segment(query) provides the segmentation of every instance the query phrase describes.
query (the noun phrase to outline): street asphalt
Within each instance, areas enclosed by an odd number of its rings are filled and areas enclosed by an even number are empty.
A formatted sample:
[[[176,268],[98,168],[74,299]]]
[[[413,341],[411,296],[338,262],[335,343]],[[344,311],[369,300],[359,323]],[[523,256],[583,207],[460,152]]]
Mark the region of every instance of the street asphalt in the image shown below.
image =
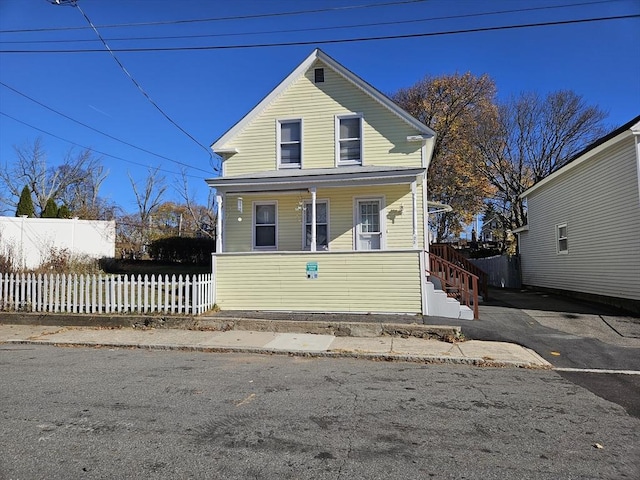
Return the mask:
[[[553,368],[570,381],[624,407],[630,414],[640,417],[640,318],[603,305],[576,300],[552,294],[526,290],[491,290],[489,300],[480,306],[480,319],[474,321],[415,315],[378,315],[229,311],[198,317],[110,316],[14,313],[0,312],[0,343],[26,343],[58,345],[127,347],[256,353],[362,358],[440,363],[461,363],[486,366],[509,366],[533,368]],[[460,343],[460,332],[465,340]]]

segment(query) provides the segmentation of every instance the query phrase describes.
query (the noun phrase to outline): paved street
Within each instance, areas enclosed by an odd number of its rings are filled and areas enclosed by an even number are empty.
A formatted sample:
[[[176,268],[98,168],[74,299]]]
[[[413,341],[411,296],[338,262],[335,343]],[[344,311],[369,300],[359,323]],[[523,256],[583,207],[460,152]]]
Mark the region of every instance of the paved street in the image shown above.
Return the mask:
[[[578,370],[559,372],[562,376],[602,397],[621,405],[631,414],[640,418],[640,375],[615,374],[609,371],[631,371],[640,373],[640,318],[616,310],[606,306],[535,291],[492,290],[490,301],[480,307],[480,320],[471,322],[451,320],[448,325],[461,325],[465,337],[479,340],[517,343],[533,350],[557,368]],[[437,318],[425,317],[425,323],[443,323]],[[609,373],[595,373],[591,370],[602,372]]]
[[[0,408],[2,413],[0,477],[9,479],[38,478],[56,479],[79,478],[335,479],[452,478],[505,479],[603,479],[636,478],[640,467],[640,421],[626,414],[623,409],[547,370],[505,369],[358,360],[192,352],[58,347],[30,345],[1,345]]]

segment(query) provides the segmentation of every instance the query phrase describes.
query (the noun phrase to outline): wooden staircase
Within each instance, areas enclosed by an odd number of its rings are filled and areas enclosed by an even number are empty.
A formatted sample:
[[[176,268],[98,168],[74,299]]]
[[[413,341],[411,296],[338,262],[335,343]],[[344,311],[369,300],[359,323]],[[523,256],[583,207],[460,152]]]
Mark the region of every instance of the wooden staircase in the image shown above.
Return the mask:
[[[437,281],[447,296],[456,300],[473,311],[473,318],[478,320],[479,293],[484,299],[488,298],[488,278],[487,274],[448,244],[431,244],[429,254],[429,265],[427,269],[428,275]]]

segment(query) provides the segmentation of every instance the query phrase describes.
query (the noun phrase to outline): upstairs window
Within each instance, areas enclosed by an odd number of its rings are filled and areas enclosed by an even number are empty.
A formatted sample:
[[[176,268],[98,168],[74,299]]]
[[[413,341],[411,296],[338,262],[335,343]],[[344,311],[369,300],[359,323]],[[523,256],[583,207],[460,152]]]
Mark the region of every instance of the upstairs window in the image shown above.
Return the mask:
[[[278,139],[278,166],[281,168],[300,168],[302,159],[302,120],[282,120],[278,122],[278,129],[277,133]]]
[[[362,117],[359,115],[351,115],[349,116],[342,116],[336,117],[336,156],[338,165],[362,165]]]
[[[567,224],[561,224],[557,226],[557,254],[568,254],[568,237]]]

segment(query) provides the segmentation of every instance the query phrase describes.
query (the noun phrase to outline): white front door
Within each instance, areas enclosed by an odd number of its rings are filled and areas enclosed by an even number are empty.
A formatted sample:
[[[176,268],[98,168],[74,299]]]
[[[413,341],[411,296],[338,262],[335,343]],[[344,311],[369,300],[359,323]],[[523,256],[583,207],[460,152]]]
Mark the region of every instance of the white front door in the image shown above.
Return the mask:
[[[368,200],[357,200],[356,225],[356,250],[380,250],[382,242],[381,239],[382,235],[380,214],[381,208],[381,204],[380,200]]]

